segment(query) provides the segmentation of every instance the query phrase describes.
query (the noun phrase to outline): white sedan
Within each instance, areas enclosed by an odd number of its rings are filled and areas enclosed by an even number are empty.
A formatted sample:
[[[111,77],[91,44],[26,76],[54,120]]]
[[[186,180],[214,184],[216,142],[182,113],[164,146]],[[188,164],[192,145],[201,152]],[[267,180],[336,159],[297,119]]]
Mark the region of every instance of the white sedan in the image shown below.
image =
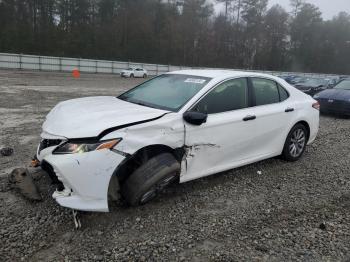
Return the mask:
[[[307,145],[314,141],[318,132],[319,122],[319,105],[317,101],[293,87],[280,78],[263,74],[233,71],[207,70],[188,70],[168,73],[141,84],[117,97],[91,97],[75,99],[59,103],[47,116],[43,125],[42,140],[37,151],[37,157],[43,167],[57,185],[57,189],[53,196],[60,205],[77,210],[94,211],[108,211],[108,199],[117,199],[120,195],[131,206],[143,204],[152,199],[166,186],[175,181],[185,182],[280,155],[287,161],[296,161],[302,156]]]
[[[147,70],[142,68],[137,67],[135,68],[129,68],[125,70],[122,70],[120,74],[122,78],[123,77],[127,77],[131,78],[136,77],[147,78],[148,74]]]

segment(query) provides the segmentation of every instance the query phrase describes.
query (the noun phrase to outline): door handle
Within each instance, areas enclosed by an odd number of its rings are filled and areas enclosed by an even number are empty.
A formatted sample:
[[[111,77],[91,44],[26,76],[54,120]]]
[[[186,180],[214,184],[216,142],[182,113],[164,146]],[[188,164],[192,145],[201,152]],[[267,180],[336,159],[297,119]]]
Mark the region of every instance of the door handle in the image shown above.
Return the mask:
[[[256,116],[254,115],[249,115],[245,117],[244,116],[243,121],[248,121],[256,119]]]
[[[285,109],[285,112],[293,112],[294,110],[294,108],[289,108]]]

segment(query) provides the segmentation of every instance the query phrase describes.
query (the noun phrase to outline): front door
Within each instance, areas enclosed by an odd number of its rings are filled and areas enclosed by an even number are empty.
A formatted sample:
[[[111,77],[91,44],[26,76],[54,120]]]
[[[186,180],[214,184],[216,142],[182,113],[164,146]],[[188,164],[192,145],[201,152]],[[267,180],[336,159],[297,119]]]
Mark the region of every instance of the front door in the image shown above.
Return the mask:
[[[255,128],[253,111],[250,105],[248,82],[246,78],[241,78],[224,81],[209,92],[195,105],[189,110],[200,112],[207,113],[208,117],[206,122],[199,126],[195,126],[185,122],[185,143],[187,147],[186,159],[182,166],[182,171],[181,182],[212,174],[242,165],[250,160],[254,153],[254,143],[253,139],[257,130]]]

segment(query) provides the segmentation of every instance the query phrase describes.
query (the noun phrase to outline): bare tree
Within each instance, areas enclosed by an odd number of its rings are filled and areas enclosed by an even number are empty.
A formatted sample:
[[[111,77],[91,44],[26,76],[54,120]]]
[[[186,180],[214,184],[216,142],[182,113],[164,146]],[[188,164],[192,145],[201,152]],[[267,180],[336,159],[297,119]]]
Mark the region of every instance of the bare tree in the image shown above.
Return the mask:
[[[290,4],[292,8],[292,13],[294,17],[296,17],[301,8],[305,3],[305,0],[290,0]]]

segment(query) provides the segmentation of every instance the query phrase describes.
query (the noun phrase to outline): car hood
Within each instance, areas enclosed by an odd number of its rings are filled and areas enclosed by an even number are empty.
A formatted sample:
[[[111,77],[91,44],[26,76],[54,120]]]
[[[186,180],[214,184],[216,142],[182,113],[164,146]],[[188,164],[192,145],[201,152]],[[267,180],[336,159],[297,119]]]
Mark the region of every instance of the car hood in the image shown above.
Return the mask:
[[[73,138],[77,138],[96,137],[107,129],[129,124],[131,125],[137,122],[151,120],[161,116],[168,112],[163,110],[142,106],[121,100],[115,97],[91,97],[74,99],[62,102],[56,105],[46,117],[46,119],[43,125],[43,132],[72,139]]]
[[[343,100],[349,101],[350,97],[350,90],[338,89],[328,89],[316,94],[318,95],[314,98],[328,99]]]

